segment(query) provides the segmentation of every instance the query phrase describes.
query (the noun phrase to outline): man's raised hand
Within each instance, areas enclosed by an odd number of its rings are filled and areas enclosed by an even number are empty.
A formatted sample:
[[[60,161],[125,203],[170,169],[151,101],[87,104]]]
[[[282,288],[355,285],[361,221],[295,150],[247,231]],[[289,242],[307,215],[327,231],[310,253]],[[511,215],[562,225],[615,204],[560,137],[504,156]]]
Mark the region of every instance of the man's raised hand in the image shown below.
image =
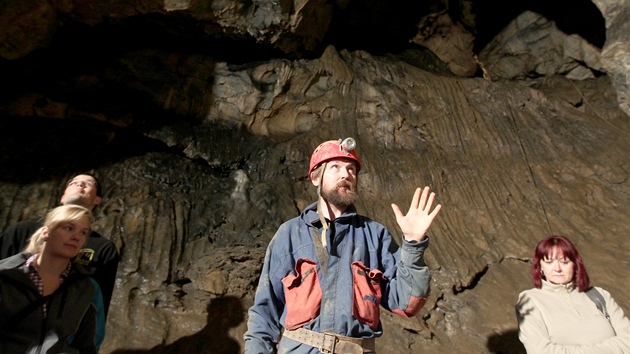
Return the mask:
[[[395,214],[397,222],[404,236],[405,240],[410,241],[415,241],[419,242],[423,240],[433,220],[437,215],[441,208],[441,204],[436,205],[432,212],[431,210],[435,197],[435,193],[429,193],[430,188],[427,186],[422,189],[418,187],[415,191],[409,210],[404,216],[396,204],[392,204],[392,208]]]

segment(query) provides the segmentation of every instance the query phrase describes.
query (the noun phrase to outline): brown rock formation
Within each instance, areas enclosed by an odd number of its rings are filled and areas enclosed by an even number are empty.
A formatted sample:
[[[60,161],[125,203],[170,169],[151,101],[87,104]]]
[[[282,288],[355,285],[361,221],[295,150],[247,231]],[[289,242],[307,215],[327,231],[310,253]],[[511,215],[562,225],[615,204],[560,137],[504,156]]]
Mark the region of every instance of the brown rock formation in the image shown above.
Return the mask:
[[[505,49],[533,42],[511,42],[516,37],[530,38],[523,32],[488,40],[487,57],[471,50],[476,2],[462,1],[456,10],[438,2],[424,7],[404,2],[383,10],[371,2],[213,2],[209,4],[184,1],[124,3],[0,1],[0,53],[1,95],[0,104],[0,229],[24,218],[36,218],[58,203],[58,192],[69,174],[90,169],[99,176],[106,192],[104,204],[96,210],[98,231],[116,242],[122,255],[103,353],[236,353],[241,350],[247,308],[251,305],[265,248],[278,226],[316,198],[306,176],[309,153],[324,139],[354,136],[365,166],[360,175],[359,211],[385,224],[393,234],[400,235],[389,204],[407,205],[415,186],[431,185],[444,208],[431,231],[432,242],[426,259],[433,272],[432,295],[417,317],[406,319],[384,312],[385,336],[377,341],[378,352],[467,353],[521,353],[513,307],[518,292],[529,287],[529,259],[537,241],[553,232],[567,234],[581,250],[594,284],[607,288],[626,311],[630,311],[627,289],[630,279],[630,248],[627,241],[630,192],[626,151],[630,141],[627,95],[627,36],[622,35],[628,8],[622,3],[596,3],[606,21],[606,43],[599,58],[597,45],[564,32],[556,20],[526,12],[521,16],[544,21],[538,47],[528,45],[523,65],[506,65]],[[362,50],[342,41],[379,10],[385,22],[380,30],[395,42],[423,43],[434,52],[415,46],[394,48],[372,37],[382,50]],[[535,49],[545,48],[550,53],[566,53],[566,40],[572,49],[589,48],[581,58],[554,56],[541,61]],[[477,53],[480,65],[494,81],[474,76]],[[396,24],[389,16],[400,10],[415,10],[400,16],[407,22]],[[569,61],[592,74],[584,76],[566,68]]]

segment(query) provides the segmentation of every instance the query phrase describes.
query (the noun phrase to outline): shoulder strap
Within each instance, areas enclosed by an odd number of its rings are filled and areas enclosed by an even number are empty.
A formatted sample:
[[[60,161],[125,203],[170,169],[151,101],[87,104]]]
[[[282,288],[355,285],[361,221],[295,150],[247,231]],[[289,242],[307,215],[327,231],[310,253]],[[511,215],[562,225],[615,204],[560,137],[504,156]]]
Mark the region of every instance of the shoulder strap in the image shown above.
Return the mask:
[[[610,322],[610,317],[606,309],[606,304],[605,300],[599,291],[598,291],[593,287],[591,287],[585,292],[588,297],[595,303],[597,307],[604,315]]]
[[[323,276],[327,270],[328,256],[328,251],[324,248],[322,240],[325,236],[326,228],[323,228],[324,234],[320,235],[320,233],[315,227],[311,227],[311,234],[316,250],[318,259],[320,264],[320,268]]]

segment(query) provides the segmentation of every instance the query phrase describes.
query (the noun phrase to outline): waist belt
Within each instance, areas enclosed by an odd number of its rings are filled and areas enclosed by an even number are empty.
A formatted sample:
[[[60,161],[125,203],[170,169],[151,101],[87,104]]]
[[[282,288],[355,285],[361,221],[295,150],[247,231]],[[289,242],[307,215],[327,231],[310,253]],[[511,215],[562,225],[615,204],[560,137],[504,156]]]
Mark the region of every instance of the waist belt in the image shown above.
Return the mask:
[[[319,349],[322,353],[331,354],[359,354],[375,352],[375,342],[374,338],[355,338],[343,336],[330,331],[326,331],[322,333],[317,332],[302,328],[294,330],[285,330],[282,336]]]

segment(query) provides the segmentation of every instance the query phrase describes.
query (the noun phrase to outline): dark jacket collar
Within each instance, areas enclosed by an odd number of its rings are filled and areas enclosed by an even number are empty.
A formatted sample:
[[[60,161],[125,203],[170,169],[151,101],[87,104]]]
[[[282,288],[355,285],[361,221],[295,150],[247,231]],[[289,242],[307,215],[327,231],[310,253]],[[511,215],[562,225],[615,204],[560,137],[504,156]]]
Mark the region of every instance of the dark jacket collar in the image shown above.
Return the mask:
[[[301,219],[309,226],[320,226],[321,223],[319,219],[319,215],[317,213],[317,202],[315,202],[305,208],[301,215]],[[342,215],[335,219],[335,223],[343,223],[350,218],[357,216],[357,211],[355,206],[351,205]]]

